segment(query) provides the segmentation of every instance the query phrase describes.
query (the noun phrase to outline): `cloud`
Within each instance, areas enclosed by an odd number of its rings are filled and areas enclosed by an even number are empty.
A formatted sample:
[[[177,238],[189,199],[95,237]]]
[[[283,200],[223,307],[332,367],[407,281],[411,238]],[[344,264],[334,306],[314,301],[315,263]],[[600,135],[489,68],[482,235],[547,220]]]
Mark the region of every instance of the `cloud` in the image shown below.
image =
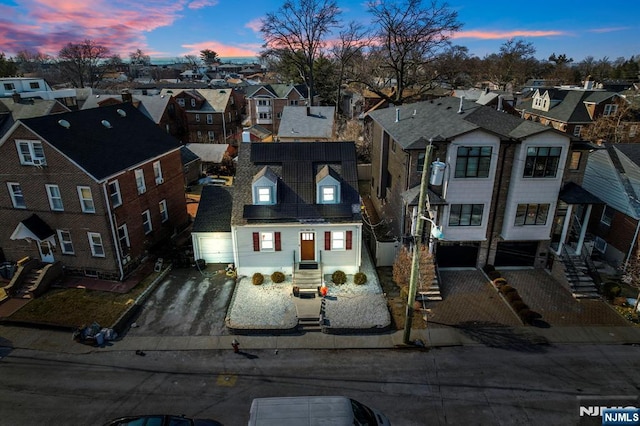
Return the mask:
[[[567,35],[567,33],[562,31],[552,31],[554,30],[544,31],[516,30],[508,31],[491,31],[474,30],[470,31],[460,31],[451,35],[455,39],[466,38],[487,40],[502,39],[508,39],[518,37],[545,37]]]
[[[76,43],[88,39],[109,48],[111,52],[123,55],[138,48],[144,49],[146,45],[145,33],[161,27],[172,25],[186,5],[186,0],[147,0],[143,3],[124,0],[58,0],[54,3],[49,0],[16,0],[14,4],[2,7],[0,15],[0,44],[5,51],[15,53],[20,50],[37,51],[55,56],[63,46],[70,42]],[[195,0],[200,4],[204,0]]]
[[[185,55],[194,55],[199,56],[201,50],[210,49],[217,53],[219,57],[225,58],[232,57],[253,57],[258,55],[261,45],[257,44],[243,44],[235,46],[221,43],[217,41],[204,41],[199,43],[181,45],[188,50],[182,54]]]
[[[592,29],[588,30],[588,32],[597,33],[607,33],[612,32],[625,31],[631,29],[631,27],[610,27],[608,28],[600,28]]]
[[[200,9],[206,7],[216,6],[218,4],[218,0],[194,0],[188,4],[188,8],[191,9]]]
[[[252,20],[248,22],[243,27],[248,28],[257,33],[259,33],[262,26],[262,17],[260,17]]]

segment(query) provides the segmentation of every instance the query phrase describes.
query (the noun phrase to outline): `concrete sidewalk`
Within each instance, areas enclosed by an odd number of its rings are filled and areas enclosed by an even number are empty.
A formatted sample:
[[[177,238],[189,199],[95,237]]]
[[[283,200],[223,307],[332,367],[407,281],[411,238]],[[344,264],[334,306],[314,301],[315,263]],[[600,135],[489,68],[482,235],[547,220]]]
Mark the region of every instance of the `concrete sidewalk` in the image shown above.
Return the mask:
[[[137,351],[232,350],[231,342],[234,338],[240,341],[240,351],[255,350],[337,349],[386,349],[403,348],[403,331],[371,335],[334,335],[315,332],[293,335],[250,335],[183,336],[131,337],[125,336],[102,347],[94,347],[74,342],[70,332],[7,326],[0,326],[0,347],[77,354],[106,351]],[[412,342],[418,340],[427,347],[470,346],[486,346],[517,350],[534,350],[538,346],[541,350],[545,345],[564,344],[640,344],[640,328],[630,327],[553,327],[549,328],[519,327],[435,328],[412,330],[411,337]]]

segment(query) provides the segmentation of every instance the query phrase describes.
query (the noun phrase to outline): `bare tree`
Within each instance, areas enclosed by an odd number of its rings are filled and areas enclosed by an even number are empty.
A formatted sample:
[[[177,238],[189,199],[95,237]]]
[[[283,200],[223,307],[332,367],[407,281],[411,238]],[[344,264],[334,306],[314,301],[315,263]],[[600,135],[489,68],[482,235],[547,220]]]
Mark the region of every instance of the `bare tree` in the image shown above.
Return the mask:
[[[396,104],[400,104],[412,98],[418,98],[431,88],[436,74],[432,65],[438,54],[447,46],[453,33],[461,28],[461,24],[457,21],[457,12],[449,9],[448,5],[434,0],[425,5],[422,0],[405,0],[398,2],[387,2],[372,0],[368,3],[369,11],[373,16],[373,29],[375,40],[361,69],[357,79],[383,99]],[[387,91],[388,87],[392,87],[392,94]]]
[[[534,57],[536,50],[532,43],[512,38],[501,45],[498,54],[491,54],[484,58],[485,71],[487,72],[487,78],[501,89],[506,90],[508,86],[515,87],[525,82],[532,74],[537,67],[537,61]]]
[[[622,277],[622,281],[628,285],[638,290],[638,294],[634,306],[633,312],[637,312],[638,308],[640,304],[640,250],[636,249],[633,257],[624,265]]]
[[[32,74],[36,74],[43,77],[43,69],[45,65],[54,62],[54,58],[41,52],[34,52],[26,50],[20,50],[15,57],[15,61],[22,73]]]
[[[71,82],[76,87],[84,87],[88,83],[89,87],[94,87],[101,78],[101,72],[99,65],[102,60],[108,57],[109,53],[109,49],[91,40],[87,39],[80,43],[69,43],[59,51],[59,64],[61,71]]]
[[[393,280],[402,290],[402,295],[408,295],[412,264],[412,253],[404,245],[398,253],[393,265]],[[425,246],[421,246],[418,261],[419,281],[417,287],[417,291],[426,291],[431,285],[435,277],[435,269],[433,256]]]
[[[337,27],[340,10],[334,0],[286,0],[278,11],[268,13],[262,20],[260,30],[265,41],[263,56],[288,57],[295,65],[307,86],[309,99],[308,104],[311,106],[315,87],[314,76],[314,63],[321,50],[325,46],[326,38],[333,28]]]
[[[347,25],[346,28],[339,32],[339,38],[338,43],[331,47],[330,51],[337,63],[337,75],[336,113],[338,115],[341,98],[341,90],[347,74],[347,69],[352,67],[355,59],[362,57],[363,50],[370,44],[370,40],[367,36],[367,30],[360,24],[354,21],[350,21]]]
[[[0,77],[13,77],[17,75],[18,71],[18,67],[13,58],[6,58],[4,52],[0,52]]]
[[[624,98],[618,97],[616,112],[608,115],[601,115],[595,119],[593,123],[585,128],[581,133],[582,137],[588,140],[595,141],[603,140],[613,143],[620,143],[635,142],[634,136],[630,134],[630,127],[636,124],[640,115],[638,111],[633,109],[632,104]]]

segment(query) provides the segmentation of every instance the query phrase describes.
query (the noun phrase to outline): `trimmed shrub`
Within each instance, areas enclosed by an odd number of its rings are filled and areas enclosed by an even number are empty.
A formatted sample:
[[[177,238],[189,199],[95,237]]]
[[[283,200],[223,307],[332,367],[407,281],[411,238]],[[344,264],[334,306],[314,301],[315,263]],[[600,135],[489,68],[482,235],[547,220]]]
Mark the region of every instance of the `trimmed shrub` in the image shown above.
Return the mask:
[[[278,271],[276,271],[272,273],[270,277],[272,282],[277,283],[281,283],[285,280],[285,276],[282,272]]]
[[[507,280],[504,278],[500,277],[493,280],[493,284],[497,287],[499,287],[508,284]]]
[[[608,282],[604,284],[602,288],[602,292],[605,297],[610,300],[614,298],[619,296],[621,292],[621,287],[615,282]]]
[[[354,276],[354,283],[358,285],[361,285],[366,283],[367,281],[367,277],[365,273],[361,272],[357,272]]]
[[[264,281],[264,276],[260,273],[254,273],[252,277],[252,283],[255,285],[261,285]]]
[[[512,307],[516,313],[526,309],[529,309],[528,305],[527,305],[521,300],[516,300],[518,301],[513,301],[511,304]]]
[[[519,301],[522,301],[521,297],[515,289],[512,289],[514,290],[510,292],[505,294],[505,298],[511,303]]]
[[[487,273],[487,275],[489,278],[489,279],[493,281],[494,280],[503,276],[501,274],[499,271],[491,271]]]
[[[500,292],[504,295],[508,294],[508,293],[516,291],[516,289],[507,284],[500,287]]]
[[[346,275],[343,271],[339,270],[336,270],[332,275],[332,282],[336,284],[344,284],[346,281]]]
[[[482,267],[482,268],[485,273],[487,273],[487,274],[496,270],[494,266],[490,264],[487,264]]]

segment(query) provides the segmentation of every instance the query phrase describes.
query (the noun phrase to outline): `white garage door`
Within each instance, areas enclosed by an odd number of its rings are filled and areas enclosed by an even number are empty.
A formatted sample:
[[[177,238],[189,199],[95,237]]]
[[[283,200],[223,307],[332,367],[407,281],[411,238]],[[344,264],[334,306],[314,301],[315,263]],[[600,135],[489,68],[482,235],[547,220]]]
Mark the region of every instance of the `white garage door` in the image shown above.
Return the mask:
[[[233,253],[231,233],[214,233],[206,235],[194,235],[194,259],[204,259],[206,263],[233,263]]]

